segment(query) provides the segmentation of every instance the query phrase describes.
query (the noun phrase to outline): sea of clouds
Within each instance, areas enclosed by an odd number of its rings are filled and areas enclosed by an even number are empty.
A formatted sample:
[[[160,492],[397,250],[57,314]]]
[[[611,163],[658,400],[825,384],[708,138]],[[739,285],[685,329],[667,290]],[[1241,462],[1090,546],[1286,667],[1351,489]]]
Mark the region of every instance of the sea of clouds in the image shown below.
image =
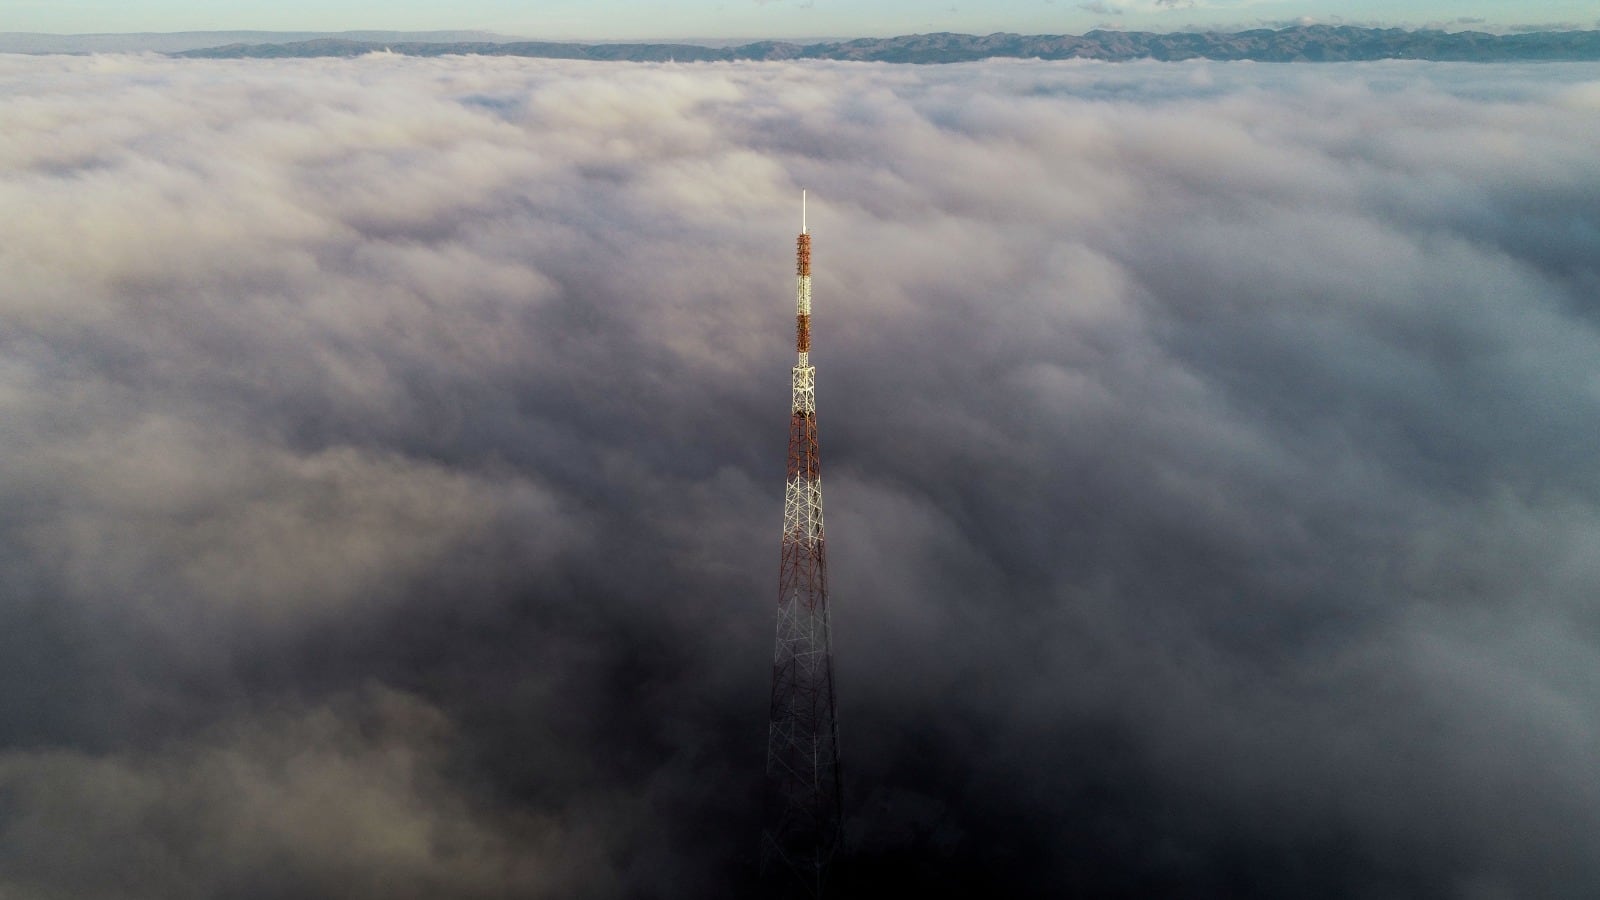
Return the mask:
[[[22,898],[709,898],[747,896],[759,813],[792,343],[793,238],[805,187],[815,245],[815,343],[851,854],[844,894],[1039,897],[1594,897],[1600,882],[1600,65],[991,63],[938,67],[831,64],[654,65],[376,55],[353,60],[179,61],[152,56],[0,57],[0,895]]]

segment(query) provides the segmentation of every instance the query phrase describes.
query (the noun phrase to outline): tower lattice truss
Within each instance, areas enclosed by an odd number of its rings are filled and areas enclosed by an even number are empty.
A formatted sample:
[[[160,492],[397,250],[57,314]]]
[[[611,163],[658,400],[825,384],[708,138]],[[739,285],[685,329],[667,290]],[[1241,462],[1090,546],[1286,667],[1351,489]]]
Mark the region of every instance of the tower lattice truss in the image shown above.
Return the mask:
[[[797,241],[797,362],[792,373],[792,398],[767,755],[767,807],[762,866],[782,897],[821,898],[841,839],[841,801],[835,697],[832,665],[820,465],[813,366],[809,365],[811,300],[810,236],[804,225]]]

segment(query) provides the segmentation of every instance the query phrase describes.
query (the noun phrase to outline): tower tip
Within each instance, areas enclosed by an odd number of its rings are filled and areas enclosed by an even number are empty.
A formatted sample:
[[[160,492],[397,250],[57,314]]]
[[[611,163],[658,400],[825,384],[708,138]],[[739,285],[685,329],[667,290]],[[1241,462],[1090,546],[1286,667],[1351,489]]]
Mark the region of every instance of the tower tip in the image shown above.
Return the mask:
[[[806,218],[806,190],[802,189],[802,234],[808,233]]]

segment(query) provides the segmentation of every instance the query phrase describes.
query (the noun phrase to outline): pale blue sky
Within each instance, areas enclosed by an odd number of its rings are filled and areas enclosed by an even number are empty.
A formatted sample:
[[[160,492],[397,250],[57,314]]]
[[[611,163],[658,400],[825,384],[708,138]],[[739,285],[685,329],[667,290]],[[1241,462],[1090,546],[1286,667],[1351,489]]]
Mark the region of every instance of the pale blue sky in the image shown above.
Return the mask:
[[[0,30],[69,33],[212,30],[485,29],[511,34],[556,38],[873,36],[929,31],[1075,33],[1102,26],[1163,31],[1197,27],[1259,26],[1300,20],[1413,26],[1442,25],[1500,30],[1537,25],[1600,28],[1600,6],[1593,0],[1420,0],[1413,2],[1270,0],[858,0],[451,0],[231,0],[223,3],[188,0],[0,0]]]

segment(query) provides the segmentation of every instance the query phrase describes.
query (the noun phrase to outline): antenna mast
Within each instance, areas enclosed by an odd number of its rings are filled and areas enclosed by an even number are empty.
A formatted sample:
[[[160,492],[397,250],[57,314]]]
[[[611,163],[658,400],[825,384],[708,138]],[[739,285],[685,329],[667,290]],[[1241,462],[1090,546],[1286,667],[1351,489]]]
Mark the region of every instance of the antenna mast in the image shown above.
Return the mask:
[[[797,362],[792,371],[792,398],[767,755],[767,803],[762,855],[762,871],[781,897],[816,899],[824,895],[830,866],[841,842],[842,822],[836,713],[832,666],[814,374],[809,358],[811,346],[811,245],[802,192],[802,229],[797,240],[796,336]]]

